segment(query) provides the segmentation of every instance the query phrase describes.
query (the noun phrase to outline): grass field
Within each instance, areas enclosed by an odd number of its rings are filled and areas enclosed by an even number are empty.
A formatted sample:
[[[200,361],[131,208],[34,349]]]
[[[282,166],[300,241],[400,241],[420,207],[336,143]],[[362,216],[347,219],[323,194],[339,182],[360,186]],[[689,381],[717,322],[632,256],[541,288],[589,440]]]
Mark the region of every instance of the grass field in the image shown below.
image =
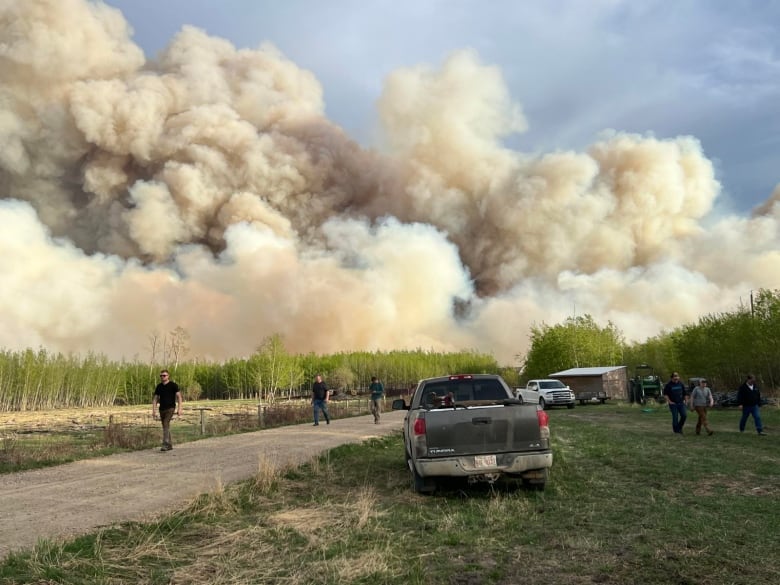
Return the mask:
[[[229,486],[219,493],[199,498],[186,509],[155,524],[127,524],[62,544],[42,544],[32,551],[11,555],[0,566],[0,583],[299,584],[321,583],[344,584],[586,584],[775,585],[780,582],[780,568],[776,563],[780,531],[775,515],[780,491],[780,411],[775,407],[761,409],[769,437],[757,437],[750,421],[747,433],[737,432],[738,409],[711,411],[714,436],[694,436],[691,416],[684,436],[673,435],[668,410],[624,405],[593,405],[550,411],[555,461],[546,492],[525,491],[514,486],[452,486],[429,497],[412,493],[400,435],[339,448],[301,467],[278,472],[260,470],[252,480]]]
[[[9,473],[61,464],[77,460],[98,457],[120,452],[147,449],[159,444],[161,439],[161,425],[159,419],[152,418],[150,405],[93,409],[75,409],[44,411],[8,412],[0,413],[0,473]],[[222,401],[193,401],[185,403],[181,416],[174,419],[172,428],[178,443],[188,442],[211,436],[219,436],[305,422],[312,418],[311,407],[307,400],[281,401],[259,407],[257,400],[226,400]],[[348,398],[331,401],[329,409],[333,418],[345,418],[369,413],[368,398]]]

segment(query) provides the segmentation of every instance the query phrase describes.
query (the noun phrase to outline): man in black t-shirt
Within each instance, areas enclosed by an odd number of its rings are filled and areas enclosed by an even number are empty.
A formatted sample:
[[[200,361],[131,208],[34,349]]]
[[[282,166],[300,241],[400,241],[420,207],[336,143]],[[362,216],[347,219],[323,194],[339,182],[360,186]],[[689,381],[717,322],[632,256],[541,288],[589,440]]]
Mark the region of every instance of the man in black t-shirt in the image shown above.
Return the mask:
[[[319,412],[321,411],[326,420],[327,424],[330,424],[330,420],[327,405],[329,400],[330,392],[322,378],[318,373],[312,386],[312,402],[313,408],[314,426],[319,426]]]
[[[742,410],[739,426],[740,432],[744,432],[747,420],[752,415],[758,435],[767,435],[764,431],[762,421],[760,414],[761,394],[754,375],[749,374],[744,382],[738,389],[737,401]]]
[[[159,414],[163,430],[163,439],[161,451],[168,451],[173,448],[170,430],[170,424],[174,415],[181,416],[182,396],[179,387],[174,381],[170,380],[170,376],[168,370],[162,370],[160,373],[161,382],[156,386],[153,397],[152,409],[153,413],[153,418],[157,418],[157,409],[159,403]]]

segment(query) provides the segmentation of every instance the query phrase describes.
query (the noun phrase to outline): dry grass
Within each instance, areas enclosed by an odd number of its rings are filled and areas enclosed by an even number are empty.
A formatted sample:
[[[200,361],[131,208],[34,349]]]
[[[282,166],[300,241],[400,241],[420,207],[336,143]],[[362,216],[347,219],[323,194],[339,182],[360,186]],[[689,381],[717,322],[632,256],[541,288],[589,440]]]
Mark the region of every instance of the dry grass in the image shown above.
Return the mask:
[[[457,487],[428,497],[412,493],[399,437],[393,436],[361,445],[347,445],[294,469],[281,469],[273,458],[259,458],[257,475],[249,481],[230,485],[155,524],[122,526],[65,546],[38,547],[32,554],[0,567],[0,583],[169,583],[199,585],[300,584],[468,585],[530,583],[537,585],[633,584],[648,585],[773,585],[780,581],[780,571],[774,561],[780,538],[773,513],[778,492],[776,433],[767,437],[743,436],[727,430],[734,413],[714,413],[721,432],[713,437],[671,437],[665,412],[643,413],[635,409],[587,408],[551,412],[555,457],[551,481],[544,493],[506,488]],[[780,428],[780,415],[767,411],[766,423]]]
[[[143,407],[112,406],[100,409],[70,409],[28,412],[0,412],[0,473],[58,464],[69,461],[102,455],[112,451],[145,449],[158,444],[160,437],[160,421],[153,419],[150,405]],[[205,401],[185,403],[181,417],[174,418],[177,442],[181,443],[207,436],[218,436],[310,421],[311,408],[307,401],[300,400],[261,406],[254,400],[234,401]],[[366,400],[345,401],[333,403],[331,410],[332,418],[342,418],[367,413]]]
[[[290,530],[294,531],[310,542],[316,541],[318,535],[327,529],[333,528],[335,514],[332,509],[324,507],[312,507],[300,508],[287,509],[271,515],[268,519],[269,524],[283,530]]]
[[[263,453],[258,456],[258,471],[250,481],[254,492],[264,495],[270,492],[277,484],[281,474],[287,469],[287,465],[281,463],[277,457],[269,457],[267,454]]]

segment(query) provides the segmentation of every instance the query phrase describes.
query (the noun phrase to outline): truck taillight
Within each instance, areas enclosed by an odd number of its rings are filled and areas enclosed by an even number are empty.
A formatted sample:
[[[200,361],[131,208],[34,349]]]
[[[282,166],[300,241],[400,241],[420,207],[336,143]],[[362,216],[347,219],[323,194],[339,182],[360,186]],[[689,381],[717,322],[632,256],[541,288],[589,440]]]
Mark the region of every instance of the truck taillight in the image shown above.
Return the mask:
[[[426,431],[426,426],[424,418],[417,418],[414,423],[413,429],[415,436],[421,435],[425,435]]]
[[[537,410],[537,417],[540,430],[540,437],[543,439],[550,439],[549,421],[549,417],[547,413],[543,409],[539,408]]]

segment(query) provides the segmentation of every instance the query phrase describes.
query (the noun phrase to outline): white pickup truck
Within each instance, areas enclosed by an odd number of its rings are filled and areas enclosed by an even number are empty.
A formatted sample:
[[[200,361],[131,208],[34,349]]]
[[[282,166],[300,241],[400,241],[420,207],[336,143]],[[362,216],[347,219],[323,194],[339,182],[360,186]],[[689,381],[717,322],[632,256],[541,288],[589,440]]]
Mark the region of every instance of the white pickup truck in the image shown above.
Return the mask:
[[[555,406],[565,406],[570,409],[574,408],[576,402],[575,395],[571,388],[559,380],[553,379],[534,379],[528,381],[525,388],[516,388],[515,395],[522,398],[526,402],[530,402],[534,400],[545,409]]]

